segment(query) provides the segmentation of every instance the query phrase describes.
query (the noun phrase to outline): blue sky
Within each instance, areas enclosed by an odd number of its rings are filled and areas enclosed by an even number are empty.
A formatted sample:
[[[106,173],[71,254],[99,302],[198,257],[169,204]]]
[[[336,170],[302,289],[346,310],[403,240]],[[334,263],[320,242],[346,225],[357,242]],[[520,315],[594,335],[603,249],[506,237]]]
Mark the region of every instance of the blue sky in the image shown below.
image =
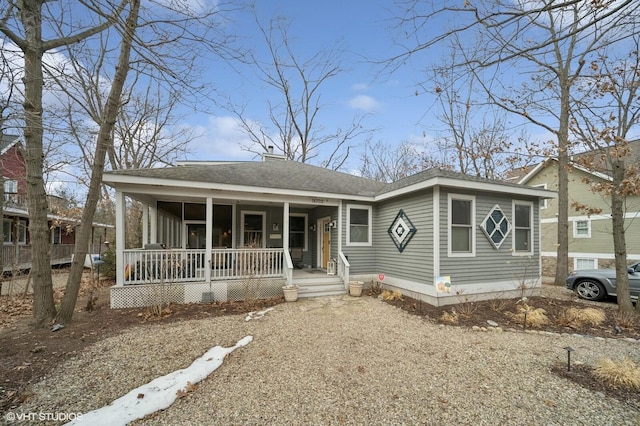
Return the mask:
[[[273,16],[285,16],[291,21],[290,34],[295,52],[305,59],[317,51],[331,48],[339,42],[345,51],[340,65],[345,70],[321,86],[322,106],[318,123],[329,132],[337,127],[346,126],[358,115],[368,114],[362,124],[369,129],[377,129],[372,138],[374,142],[380,140],[388,144],[395,144],[405,141],[419,142],[424,139],[423,132],[433,120],[428,117],[433,111],[433,101],[426,96],[416,96],[417,84],[425,78],[417,69],[407,66],[391,74],[380,74],[381,67],[369,61],[388,57],[399,51],[392,41],[390,29],[393,19],[399,13],[391,10],[390,2],[377,0],[367,1],[359,0],[314,2],[279,0],[259,3],[257,10],[265,24]],[[227,111],[218,107],[212,115],[198,114],[191,117],[191,125],[197,126],[205,133],[193,144],[190,159],[206,160],[251,159],[254,155],[240,150],[239,142],[246,137],[238,132],[235,118]],[[247,104],[246,117],[252,120],[268,123],[266,100],[280,101],[279,94],[270,91],[264,83],[260,82],[249,67],[240,67],[242,77],[219,63],[214,63],[207,78],[220,90],[227,93],[239,104]],[[257,49],[265,47],[254,23],[247,14],[235,13],[233,33],[242,38],[242,42]],[[359,163],[359,156],[354,153],[351,163],[355,168]],[[355,143],[362,145],[366,139],[364,135]]]

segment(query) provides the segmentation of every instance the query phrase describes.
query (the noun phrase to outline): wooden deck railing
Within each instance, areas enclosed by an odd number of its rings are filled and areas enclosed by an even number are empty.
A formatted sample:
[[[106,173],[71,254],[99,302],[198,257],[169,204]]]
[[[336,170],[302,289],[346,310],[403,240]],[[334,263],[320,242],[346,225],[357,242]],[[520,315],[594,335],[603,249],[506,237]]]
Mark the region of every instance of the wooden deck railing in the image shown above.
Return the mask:
[[[211,260],[206,259],[206,251],[201,249],[180,249],[158,250],[131,249],[124,251],[124,285],[178,282],[206,281],[206,268],[211,268],[210,276],[212,280],[220,280],[241,279],[251,277],[261,278],[268,277],[283,277],[285,273],[283,248],[273,248],[271,249],[215,249],[211,251]]]
[[[31,245],[3,245],[2,251],[4,271],[10,271],[13,269],[26,269],[30,268],[32,260],[32,252]],[[71,262],[72,255],[74,251],[74,244],[52,244],[51,249],[51,265],[57,265]],[[100,252],[100,244],[93,244],[89,252],[95,254]]]

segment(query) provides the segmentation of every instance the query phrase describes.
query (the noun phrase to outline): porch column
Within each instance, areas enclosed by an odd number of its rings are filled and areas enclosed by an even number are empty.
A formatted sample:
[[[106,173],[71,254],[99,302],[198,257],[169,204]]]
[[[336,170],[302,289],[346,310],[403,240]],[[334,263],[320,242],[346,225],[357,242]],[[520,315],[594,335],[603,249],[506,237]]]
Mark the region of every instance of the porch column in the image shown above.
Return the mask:
[[[149,242],[149,206],[145,203],[143,204],[142,213],[142,247],[144,248],[146,244],[150,243]]]
[[[125,238],[125,222],[126,207],[124,194],[120,190],[116,190],[115,197],[116,206],[115,217],[116,250],[116,286],[123,286],[124,282],[124,260]]]
[[[289,202],[284,202],[283,211],[283,216],[282,237],[283,249],[288,250],[289,248],[289,213],[290,207]]]
[[[211,279],[211,271],[212,267],[211,262],[212,257],[211,253],[212,247],[213,223],[212,225],[213,217],[213,199],[210,197],[206,197],[206,227],[205,262],[204,261],[205,269],[205,280],[208,284]]]
[[[157,203],[154,203],[154,205],[151,205],[149,209],[150,211],[150,243],[157,243],[158,230],[157,225],[157,219],[158,221],[157,212]]]

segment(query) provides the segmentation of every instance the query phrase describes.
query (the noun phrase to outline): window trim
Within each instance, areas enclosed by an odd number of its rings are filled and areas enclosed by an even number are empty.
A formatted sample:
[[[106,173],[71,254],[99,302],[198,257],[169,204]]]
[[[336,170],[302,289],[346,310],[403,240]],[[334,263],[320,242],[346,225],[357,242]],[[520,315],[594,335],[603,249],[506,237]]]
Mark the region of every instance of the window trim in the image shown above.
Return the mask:
[[[589,219],[574,219],[573,222],[573,237],[576,238],[591,238],[591,220]],[[578,222],[585,222],[587,225],[587,234],[585,235],[578,234]]]
[[[27,245],[27,231],[28,227],[27,225],[27,221],[23,219],[18,219],[17,224],[17,229],[18,245]],[[3,245],[11,245],[15,243],[13,237],[13,233],[14,232],[10,232],[8,241],[3,241]],[[13,224],[13,219],[4,217],[3,220],[3,228],[4,226],[4,222],[9,222]],[[10,230],[13,231],[11,224]]]
[[[481,223],[480,226],[481,229],[494,249],[499,250],[503,243],[507,240],[509,235],[511,231],[511,224],[506,214],[497,203],[495,206],[491,208]],[[497,226],[494,232],[499,232],[503,237],[498,244],[495,242],[490,234],[487,229],[487,223],[490,221],[496,225],[495,220],[492,215],[495,210],[500,211],[503,216],[503,220],[506,221],[507,229],[504,233]]]
[[[289,217],[303,217],[304,219],[304,226],[303,230],[304,236],[303,253],[304,252],[308,251],[308,238],[309,234],[308,229],[309,228],[308,221],[308,214],[306,213],[291,213],[290,212]],[[291,227],[289,227],[289,243],[291,240]]]
[[[62,238],[62,228],[59,226],[53,226],[51,230],[51,238],[52,236],[51,242],[52,244],[57,245],[61,244]],[[56,231],[57,233],[57,242],[56,239]]]
[[[598,260],[597,258],[579,257],[574,257],[574,266],[573,270],[578,270],[578,260],[581,260],[586,261],[584,260],[592,261],[593,265],[592,264],[593,267],[588,269],[598,269]]]
[[[346,220],[347,224],[346,229],[346,246],[372,246],[373,227],[372,214],[372,205],[347,204],[346,209]],[[350,214],[352,209],[359,210],[367,210],[368,214],[368,219],[367,242],[352,242],[350,233],[351,223],[350,218],[351,218]]]
[[[261,211],[241,210],[241,223],[240,242],[240,246],[244,247],[245,243],[244,238],[245,240],[245,215],[258,215],[262,216],[262,248],[266,248],[267,240],[268,236],[266,226],[266,218],[267,216],[265,211]]]
[[[448,243],[447,245],[448,257],[476,257],[476,197],[472,195],[449,193],[447,203],[447,212],[448,216],[447,229],[447,235]],[[471,231],[470,252],[460,252],[452,251],[452,201],[454,200],[471,201],[471,220],[470,229]]]
[[[544,198],[539,200],[539,208],[542,209],[547,209],[548,207],[548,199]],[[547,183],[542,183],[544,184],[540,184],[532,185],[532,187],[536,188],[547,189]]]
[[[534,217],[534,203],[530,201],[516,200],[512,200],[512,227],[513,231],[512,236],[512,253],[514,256],[529,255],[533,255],[534,253],[535,242],[534,238],[535,232]],[[516,217],[516,205],[529,206],[529,214],[530,218],[529,225],[529,235],[530,247],[528,251],[521,250],[517,250],[516,245],[516,235],[518,229],[524,229],[517,226]]]

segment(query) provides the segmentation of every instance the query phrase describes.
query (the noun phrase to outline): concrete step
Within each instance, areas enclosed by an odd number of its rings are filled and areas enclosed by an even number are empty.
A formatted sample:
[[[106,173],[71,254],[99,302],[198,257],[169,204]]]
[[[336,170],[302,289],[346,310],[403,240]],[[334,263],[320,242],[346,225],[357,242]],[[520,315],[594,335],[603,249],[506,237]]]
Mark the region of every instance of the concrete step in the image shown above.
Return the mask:
[[[313,284],[309,285],[299,284],[298,296],[302,298],[311,297],[333,296],[347,294],[343,284],[341,283],[321,284]]]

